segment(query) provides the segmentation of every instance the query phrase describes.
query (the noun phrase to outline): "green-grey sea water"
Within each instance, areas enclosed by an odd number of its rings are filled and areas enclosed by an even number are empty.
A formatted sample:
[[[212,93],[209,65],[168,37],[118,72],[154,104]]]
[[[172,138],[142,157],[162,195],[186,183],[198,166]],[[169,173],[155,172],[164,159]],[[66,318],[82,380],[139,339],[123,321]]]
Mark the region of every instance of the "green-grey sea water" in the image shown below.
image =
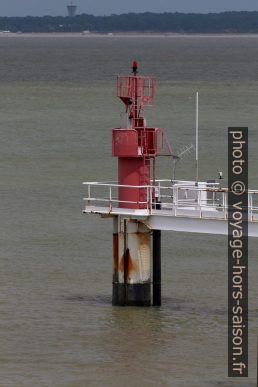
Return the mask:
[[[195,92],[199,90],[200,108],[200,175],[201,179],[214,178],[221,169],[227,178],[227,126],[249,126],[249,187],[258,189],[258,36],[248,37],[189,37],[88,37],[84,36],[50,37],[16,35],[0,37],[0,222],[0,387],[42,386],[88,387],[153,386],[244,387],[256,385],[257,299],[257,240],[250,238],[249,279],[249,355],[250,377],[244,380],[227,378],[227,238],[220,236],[164,232],[162,239],[162,276],[163,304],[160,309],[116,308],[111,306],[112,258],[112,221],[82,215],[84,191],[82,181],[116,180],[117,164],[111,156],[111,128],[120,125],[123,106],[116,97],[116,74],[128,74],[131,59],[138,58],[141,73],[155,75],[158,79],[156,108],[147,112],[149,123],[166,129],[175,152],[195,141]],[[192,179],[195,173],[194,153],[178,164],[177,178]],[[171,160],[165,158],[159,162],[159,178],[171,178]]]

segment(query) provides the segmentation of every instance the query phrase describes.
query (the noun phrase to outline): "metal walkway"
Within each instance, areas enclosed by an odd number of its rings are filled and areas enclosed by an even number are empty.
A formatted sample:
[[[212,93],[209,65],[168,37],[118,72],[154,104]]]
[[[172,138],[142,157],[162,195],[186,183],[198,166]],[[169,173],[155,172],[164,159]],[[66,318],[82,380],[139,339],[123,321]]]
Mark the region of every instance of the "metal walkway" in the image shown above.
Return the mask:
[[[183,181],[157,180],[156,185],[138,187],[132,186],[120,186],[113,182],[86,182],[82,184],[87,185],[87,195],[84,199],[86,203],[85,208],[83,212],[87,214],[98,214],[102,216],[120,216],[133,219],[139,219],[151,229],[169,230],[189,232],[228,235],[228,207],[227,202],[228,192],[228,188],[221,188],[218,183],[203,182],[199,182],[198,186],[192,181]],[[258,237],[258,190],[248,190],[248,206],[249,236]],[[134,202],[118,202],[118,190],[125,187],[131,189],[136,188],[140,188],[146,191],[146,201],[136,203]],[[136,204],[142,208],[138,209],[121,208],[121,206]]]

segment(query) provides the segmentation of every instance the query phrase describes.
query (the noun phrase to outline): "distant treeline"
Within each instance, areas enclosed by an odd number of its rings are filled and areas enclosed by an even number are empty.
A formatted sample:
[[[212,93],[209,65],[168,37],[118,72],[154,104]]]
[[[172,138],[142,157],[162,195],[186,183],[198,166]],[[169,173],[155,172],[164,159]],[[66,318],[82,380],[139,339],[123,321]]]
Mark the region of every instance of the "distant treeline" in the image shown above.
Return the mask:
[[[258,12],[230,12],[203,14],[163,13],[131,13],[118,15],[102,16],[96,16],[84,14],[78,15],[74,17],[53,17],[49,16],[39,17],[0,17],[0,31],[23,32],[80,32],[84,31],[99,32],[130,32],[134,31],[139,32],[160,32],[164,33],[168,32],[185,33],[258,33]]]

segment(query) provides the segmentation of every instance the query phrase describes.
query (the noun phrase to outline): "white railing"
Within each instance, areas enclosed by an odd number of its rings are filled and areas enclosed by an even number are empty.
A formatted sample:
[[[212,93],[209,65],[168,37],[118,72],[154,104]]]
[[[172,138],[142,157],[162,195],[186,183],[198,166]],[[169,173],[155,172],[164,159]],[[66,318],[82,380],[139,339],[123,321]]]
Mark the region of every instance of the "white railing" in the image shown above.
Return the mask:
[[[115,182],[84,182],[83,184],[87,186],[87,195],[84,199],[86,202],[86,208],[99,207],[107,208],[109,213],[115,208],[117,209],[126,204],[138,205],[152,214],[155,210],[159,210],[161,215],[172,211],[174,216],[182,216],[182,210],[189,211],[189,216],[196,217],[205,218],[209,211],[209,218],[213,215],[220,218],[228,219],[228,188],[220,188],[219,183],[199,183],[196,187],[193,182],[187,181],[157,180],[154,185],[139,186],[119,185]],[[119,188],[124,188],[133,189],[140,188],[143,192],[146,191],[146,200],[142,201],[123,201],[118,199],[118,192]],[[249,221],[258,221],[258,190],[248,190],[248,217]]]

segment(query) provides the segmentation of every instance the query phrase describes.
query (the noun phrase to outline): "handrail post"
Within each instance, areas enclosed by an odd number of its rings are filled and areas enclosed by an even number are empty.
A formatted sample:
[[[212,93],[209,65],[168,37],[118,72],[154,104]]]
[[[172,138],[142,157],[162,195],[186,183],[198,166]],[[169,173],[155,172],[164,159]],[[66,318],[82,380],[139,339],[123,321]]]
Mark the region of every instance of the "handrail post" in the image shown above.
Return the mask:
[[[202,218],[202,214],[201,201],[201,195],[202,191],[200,190],[198,190],[198,197],[199,211],[199,217]]]
[[[248,199],[247,204],[248,202],[247,207],[248,221],[249,221],[251,217],[251,213],[250,198],[250,194],[248,191]]]
[[[110,184],[109,189],[109,208],[111,212],[112,210],[112,187]]]
[[[90,204],[91,200],[91,186],[92,185],[88,184],[88,204]]]
[[[149,205],[150,213],[152,213],[152,200],[153,192],[151,187],[149,185],[148,189],[149,195],[148,193],[149,197]]]
[[[250,204],[250,219],[251,223],[253,220],[253,198],[252,193],[250,193],[248,194],[250,203],[249,206]]]
[[[152,191],[152,187],[149,187],[148,190],[149,190],[149,194],[150,206],[150,214],[152,214],[152,209],[153,211],[152,207],[153,203],[152,197],[153,193]]]
[[[146,186],[146,194],[147,198],[146,203],[147,201],[146,206],[148,210],[150,207],[149,191],[149,190],[148,186],[147,188]]]
[[[178,187],[174,188],[175,187],[171,188],[174,189],[172,190],[176,192],[174,193],[173,191],[173,195],[175,199],[175,216],[177,216],[177,212],[178,198]]]
[[[225,220],[229,219],[228,218],[228,202],[227,198],[228,196],[228,192],[225,192]]]

